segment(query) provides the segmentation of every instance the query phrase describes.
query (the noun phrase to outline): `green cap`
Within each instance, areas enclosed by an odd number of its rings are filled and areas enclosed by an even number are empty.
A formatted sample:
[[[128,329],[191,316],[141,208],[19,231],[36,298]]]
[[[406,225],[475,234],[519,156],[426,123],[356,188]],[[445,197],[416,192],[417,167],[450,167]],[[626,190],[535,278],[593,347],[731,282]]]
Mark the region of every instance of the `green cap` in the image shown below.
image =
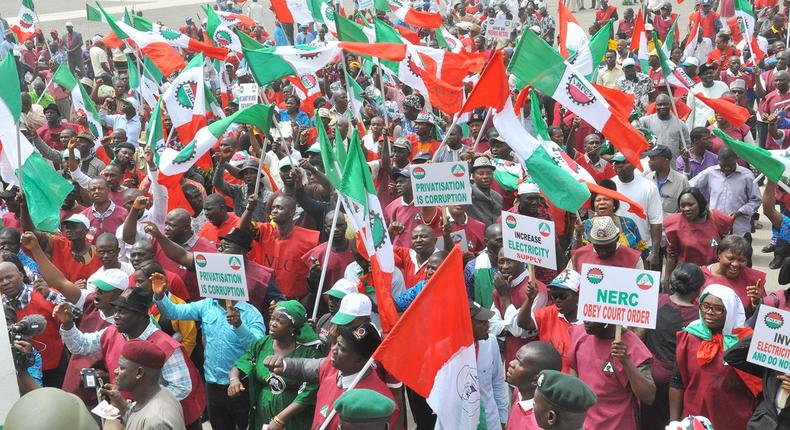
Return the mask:
[[[80,398],[73,394],[51,387],[46,387],[33,390],[23,396],[13,404],[6,417],[3,429],[8,430],[51,429],[59,428],[73,430],[99,430],[99,427]]]
[[[618,152],[614,154],[610,161],[613,162],[623,162],[627,161],[625,156],[620,152]]]
[[[578,378],[555,370],[544,370],[538,375],[537,384],[537,389],[543,397],[552,403],[558,406],[573,412],[583,412],[596,404],[597,398],[591,389],[582,381]]]
[[[334,407],[342,420],[348,422],[375,422],[388,421],[396,409],[395,403],[389,398],[375,391],[368,389],[351,389],[340,396],[334,403]]]

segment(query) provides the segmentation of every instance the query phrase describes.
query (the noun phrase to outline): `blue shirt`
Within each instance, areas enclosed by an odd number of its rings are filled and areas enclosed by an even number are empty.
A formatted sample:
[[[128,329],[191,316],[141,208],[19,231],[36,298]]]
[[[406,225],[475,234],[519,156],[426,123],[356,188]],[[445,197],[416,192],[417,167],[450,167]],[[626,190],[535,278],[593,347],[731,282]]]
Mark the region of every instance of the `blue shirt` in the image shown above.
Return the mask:
[[[305,128],[309,128],[311,121],[310,117],[303,111],[299,110],[296,116],[295,121],[300,127]],[[286,109],[281,109],[279,112],[279,122],[290,122],[291,118]]]
[[[189,320],[200,321],[205,345],[204,377],[207,382],[216,384],[229,385],[229,373],[236,360],[241,357],[248,347],[255,341],[265,336],[266,330],[261,313],[253,306],[246,302],[238,302],[234,305],[239,311],[242,324],[236,329],[227,322],[227,312],[218,300],[207,298],[195,302],[183,304],[175,304],[165,297],[161,300],[155,300],[156,305],[163,316],[172,320]]]

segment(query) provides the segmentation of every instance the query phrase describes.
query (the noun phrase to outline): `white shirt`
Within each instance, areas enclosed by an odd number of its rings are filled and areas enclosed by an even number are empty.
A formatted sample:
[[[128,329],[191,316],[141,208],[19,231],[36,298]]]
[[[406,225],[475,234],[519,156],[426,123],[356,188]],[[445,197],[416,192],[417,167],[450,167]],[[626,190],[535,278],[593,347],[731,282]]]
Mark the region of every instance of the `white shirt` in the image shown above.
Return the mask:
[[[258,2],[251,2],[246,8],[245,14],[254,20],[257,24],[263,25],[265,18],[266,8]]]
[[[125,114],[110,114],[104,109],[100,109],[99,113],[102,124],[113,129],[125,129],[127,136],[127,141],[137,147],[142,126],[138,114],[129,119],[128,120]]]
[[[647,215],[647,220],[641,218],[628,211],[628,204],[621,204],[616,214],[620,216],[627,217],[633,220],[636,224],[643,239],[648,245],[652,245],[649,224],[663,224],[663,212],[662,201],[655,183],[639,175],[635,175],[631,182],[623,183],[616,175],[611,179],[617,185],[617,191],[639,204],[644,208]]]
[[[716,98],[721,97],[724,93],[729,92],[729,86],[720,80],[714,80],[711,87],[705,87],[702,82],[699,83],[694,86],[688,96],[688,105],[692,108],[692,112],[685,123],[690,131],[694,127],[706,127],[710,118],[714,116],[714,111],[709,107],[697,99],[694,95],[695,91],[702,93],[705,97],[712,98]]]
[[[95,76],[99,76],[102,74],[106,73],[100,64],[105,63],[109,64],[108,57],[104,49],[97,46],[94,46],[89,49],[89,54],[93,71]]]
[[[519,309],[511,303],[505,311],[505,315],[503,317],[494,303],[490,309],[496,314],[489,320],[489,333],[495,336],[505,336],[505,330],[514,337],[525,338],[529,337],[530,333],[518,326],[517,321]],[[534,314],[536,310],[546,306],[549,302],[547,294],[539,291],[537,295],[533,301],[531,310]],[[529,274],[527,269],[523,273],[511,281],[511,288],[515,288],[528,278]]]

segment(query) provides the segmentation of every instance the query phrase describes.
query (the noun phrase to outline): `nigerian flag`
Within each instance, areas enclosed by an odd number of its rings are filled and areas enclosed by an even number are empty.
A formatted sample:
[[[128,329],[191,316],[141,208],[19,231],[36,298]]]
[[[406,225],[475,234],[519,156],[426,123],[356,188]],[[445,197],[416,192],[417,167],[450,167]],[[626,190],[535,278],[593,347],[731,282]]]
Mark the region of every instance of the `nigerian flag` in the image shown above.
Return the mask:
[[[612,30],[613,20],[610,20],[600,29],[593,35],[588,44],[582,47],[569,61],[582,74],[589,80],[592,80],[593,75],[597,70],[608,48],[609,36]]]
[[[63,63],[57,69],[52,78],[53,82],[57,84],[69,92],[72,100],[72,106],[77,114],[87,118],[88,127],[98,145],[99,138],[103,136],[101,121],[98,111],[95,106],[89,95],[84,88],[77,80],[70,71],[67,65]]]
[[[316,47],[304,45],[283,46],[271,48],[255,49],[242,48],[249,67],[259,85],[267,85],[276,80],[286,76],[295,75],[299,76],[316,72],[332,62],[340,51],[336,43],[330,43],[323,47]]]
[[[60,209],[66,197],[73,190],[73,185],[59,173],[35,150],[33,146],[17,128],[21,113],[20,86],[14,56],[7,55],[0,62],[0,81],[5,82],[0,88],[0,175],[5,183],[19,185],[26,198],[26,202],[31,219],[36,228],[44,231],[57,232],[60,225]]]
[[[227,26],[214,11],[211,7],[204,7],[207,16],[206,23],[206,30],[209,37],[214,45],[225,48],[235,52],[242,52],[242,44],[238,35],[230,29]]]

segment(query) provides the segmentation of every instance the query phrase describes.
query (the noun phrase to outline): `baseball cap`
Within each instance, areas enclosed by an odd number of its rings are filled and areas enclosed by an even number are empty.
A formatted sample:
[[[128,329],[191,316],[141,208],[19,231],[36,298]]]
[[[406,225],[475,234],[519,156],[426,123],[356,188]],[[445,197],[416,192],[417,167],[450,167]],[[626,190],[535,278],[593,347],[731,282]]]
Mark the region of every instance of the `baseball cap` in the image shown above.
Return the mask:
[[[279,160],[279,166],[278,166],[280,170],[287,168],[291,168],[292,166],[292,162],[290,158],[286,156]]]
[[[414,164],[422,164],[427,162],[431,160],[431,156],[430,153],[426,152],[421,152],[417,154],[416,154],[412,160],[413,165]]]
[[[243,161],[239,167],[239,172],[241,172],[248,169],[252,169],[257,170],[258,168],[258,163],[256,160],[248,159]]]
[[[90,223],[88,219],[84,214],[78,213],[79,214],[74,214],[69,217],[61,222],[61,224],[69,222],[79,223],[83,224],[86,228],[90,228]]]
[[[623,60],[622,65],[623,68],[631,66],[635,66],[636,63],[635,62],[632,57],[631,59],[630,57]]]
[[[682,66],[699,66],[699,61],[696,57],[690,56],[685,58],[682,62]]]
[[[483,307],[476,302],[470,302],[470,312],[472,319],[480,321],[487,321],[494,317],[495,313],[490,309]]]
[[[364,294],[356,292],[352,292],[347,294],[342,298],[339,310],[332,318],[331,322],[338,325],[348,325],[356,318],[362,316],[370,316],[372,312],[372,304],[369,298]]]
[[[136,111],[139,107],[139,102],[135,99],[132,97],[127,97],[120,100],[123,102],[129,104],[135,108]]]
[[[394,179],[400,176],[403,177],[409,178],[411,177],[410,168],[411,167],[407,166],[402,169],[397,168],[393,168],[393,169],[390,175],[391,179]]]
[[[410,142],[407,139],[403,138],[398,138],[393,142],[393,147],[397,147],[404,148],[410,151],[411,151],[412,146]]]
[[[557,288],[570,290],[578,293],[580,288],[581,276],[579,273],[572,269],[566,268],[555,277],[548,286]]]
[[[539,186],[533,181],[524,181],[518,185],[517,193],[518,195],[535,194],[539,194],[540,190]]]
[[[623,162],[627,161],[625,155],[620,152],[616,152],[612,157],[610,161],[613,162]]]
[[[435,124],[435,121],[433,117],[434,116],[427,112],[420,112],[414,122],[421,122],[426,123]]]
[[[732,81],[729,86],[730,90],[738,89],[745,90],[746,88],[745,80],[740,78]]]
[[[356,285],[350,281],[344,278],[341,278],[327,291],[323,294],[342,300],[347,294],[358,292],[358,289]]]
[[[709,70],[714,70],[715,72],[715,68],[714,65],[706,63],[702,64],[698,67],[698,74],[702,74]]]
[[[120,269],[111,268],[101,272],[97,272],[90,276],[87,281],[87,286],[92,286],[97,290],[105,292],[110,292],[116,290],[126,290],[129,286],[129,275]]]
[[[482,114],[477,112],[472,112],[467,123],[478,122],[483,122],[484,118]]]
[[[309,152],[315,153],[319,153],[321,152],[320,145],[319,143],[314,143],[308,148],[306,152],[311,153]]]
[[[65,23],[65,27],[73,27],[73,23],[69,21]]]
[[[644,152],[644,155],[648,157],[662,156],[668,159],[672,159],[672,152],[667,146],[663,145],[657,145],[649,150]]]

